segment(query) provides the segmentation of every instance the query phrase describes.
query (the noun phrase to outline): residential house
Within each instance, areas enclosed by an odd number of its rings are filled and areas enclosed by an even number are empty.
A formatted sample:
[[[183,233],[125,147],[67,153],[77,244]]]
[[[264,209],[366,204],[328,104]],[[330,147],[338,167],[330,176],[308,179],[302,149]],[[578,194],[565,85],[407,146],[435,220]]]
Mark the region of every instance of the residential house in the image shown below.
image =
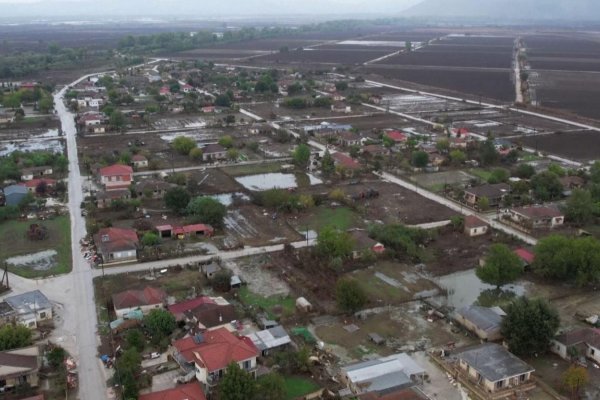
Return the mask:
[[[156,179],[145,179],[135,183],[135,191],[138,197],[150,197],[156,199],[162,198],[166,195],[167,191],[171,189],[177,185],[160,180]]]
[[[334,160],[335,165],[352,174],[353,173],[358,172],[362,168],[359,162],[356,161],[351,157],[342,153],[337,152],[330,155]]]
[[[7,303],[5,301],[1,301],[0,304],[0,326],[7,324],[13,324],[16,322],[17,318],[17,314],[15,310]]]
[[[346,384],[351,393],[358,396],[368,393],[374,393],[385,394],[394,393],[417,385],[417,383],[421,383],[425,376],[425,370],[421,367],[409,356],[405,353],[397,353],[389,356],[353,364],[341,368],[341,379],[342,383]]]
[[[260,351],[262,356],[266,356],[273,352],[282,350],[288,347],[291,343],[290,337],[282,326],[279,325],[274,327],[260,331],[252,333],[248,336],[252,341],[255,347]]]
[[[522,207],[510,209],[509,213],[509,217],[511,221],[527,229],[546,228],[553,228],[564,224],[564,213],[554,206],[525,206],[527,207]]]
[[[501,328],[501,324],[504,317],[506,315],[502,309],[498,307],[493,307],[491,308],[472,305],[460,308],[456,311],[455,320],[468,330],[476,334],[480,339],[488,341],[496,341],[502,339]]]
[[[41,166],[39,167],[34,167],[26,168],[22,169],[21,174],[21,180],[25,181],[29,181],[33,179],[53,174],[53,168],[50,166]]]
[[[188,84],[186,84],[182,86],[181,89],[182,92],[188,94],[186,93],[190,93],[194,91],[194,87]]]
[[[486,393],[493,394],[494,398],[511,397],[514,395],[514,391],[518,390],[523,392],[534,388],[535,384],[532,379],[532,374],[535,369],[511,353],[502,346],[494,343],[487,343],[464,351],[457,354],[459,371],[467,377],[473,384],[478,386]]]
[[[202,148],[203,156],[203,160],[207,162],[211,162],[226,159],[227,157],[227,149],[216,142],[215,144],[208,144]]]
[[[12,390],[21,385],[27,384],[31,387],[38,387],[39,381],[38,374],[42,361],[42,355],[38,346],[33,346],[0,352],[0,392],[7,392]]]
[[[37,324],[43,321],[52,320],[53,317],[52,304],[44,294],[38,290],[32,291],[5,298],[4,302],[14,311],[15,320],[21,324],[33,329],[37,328]]]
[[[87,128],[92,127],[90,126],[100,125],[102,124],[104,120],[104,116],[102,114],[96,113],[87,113],[80,117],[79,122],[79,123]]]
[[[189,311],[193,310],[205,304],[214,304],[215,302],[212,297],[202,295],[195,298],[176,303],[168,306],[168,311],[175,317],[177,321],[181,321],[185,320],[185,313]]]
[[[10,206],[18,206],[21,201],[26,197],[29,192],[25,186],[21,185],[11,185],[3,188],[5,203],[5,205]]]
[[[378,144],[372,144],[364,146],[362,150],[363,154],[367,155],[371,157],[382,157],[386,156],[390,154],[390,150],[383,146]]]
[[[189,373],[193,371],[197,380],[203,384],[206,392],[214,388],[225,374],[227,366],[232,363],[237,363],[241,368],[255,377],[259,352],[250,339],[244,336],[238,337],[225,328],[220,328],[175,341],[173,345],[174,349],[173,356],[183,370]]]
[[[585,357],[600,365],[600,329],[596,328],[584,328],[569,331],[557,336],[552,342],[551,351],[557,354],[564,359],[570,361],[574,358],[581,357]]]
[[[139,396],[137,400],[206,400],[202,387],[196,382],[176,386],[175,388],[144,394]]]
[[[193,382],[182,385],[179,385],[174,388],[145,394],[139,396],[137,400],[207,400],[201,386],[197,382]]]
[[[467,204],[473,207],[477,206],[479,201],[484,198],[487,199],[489,207],[495,207],[499,206],[501,202],[510,192],[510,186],[505,183],[499,183],[497,184],[486,184],[479,186],[468,188],[464,190],[464,199]]]
[[[129,290],[115,294],[112,297],[113,304],[115,313],[118,318],[122,318],[127,314],[135,310],[141,310],[145,315],[154,309],[162,309],[167,298],[167,294],[161,289],[148,286],[141,290]]]
[[[390,139],[394,143],[395,147],[404,147],[408,141],[408,136],[402,132],[396,130],[393,130],[385,132],[385,136]]]
[[[355,259],[359,258],[366,252],[370,251],[376,254],[381,254],[386,250],[384,245],[369,237],[367,231],[358,229],[350,231],[350,234],[354,244],[354,248],[352,254]]]
[[[208,106],[203,106],[201,109],[202,113],[215,113],[216,109],[217,108],[213,105],[206,105]]]
[[[361,144],[361,136],[351,131],[343,131],[345,132],[341,132],[338,136],[338,141],[341,146],[346,147],[357,146]]]
[[[140,154],[136,154],[131,157],[131,162],[133,167],[138,169],[141,168],[147,168],[148,166],[148,159],[144,156]]]
[[[346,103],[339,101],[341,102],[334,102],[331,106],[331,111],[333,112],[344,113],[348,114],[348,113],[352,112],[352,110],[351,106],[346,104]]]
[[[104,167],[99,170],[100,179],[100,183],[104,186],[105,190],[109,191],[111,190],[128,189],[133,182],[133,170],[131,166],[120,164],[115,164],[110,166]]]
[[[238,319],[234,306],[222,297],[210,297],[211,302],[206,302],[191,309],[185,311],[185,320],[191,327],[191,332],[196,333],[219,328],[220,327],[229,327],[231,322]]]
[[[25,186],[27,190],[31,193],[35,193],[44,194],[48,191],[54,190],[57,181],[55,179],[43,178],[36,178],[19,185]]]
[[[490,226],[484,221],[478,217],[474,215],[469,215],[464,218],[464,233],[471,237],[483,235],[487,233]]]
[[[120,189],[116,190],[107,191],[103,190],[96,193],[96,204],[99,209],[104,209],[112,206],[114,201],[127,201],[131,199],[131,191],[128,189]]]
[[[170,87],[164,86],[160,88],[159,93],[159,94],[163,96],[170,97],[171,93]]]
[[[449,133],[450,134],[450,138],[465,138],[469,137],[469,132],[467,128],[461,127],[463,128],[452,128]]]
[[[9,124],[14,122],[15,121],[15,117],[14,113],[9,113],[3,112],[1,113],[0,114],[0,124]]]
[[[137,261],[137,250],[139,246],[139,242],[136,231],[132,229],[111,227],[100,229],[98,233],[93,236],[98,255],[101,257],[103,263],[106,264],[133,261]]]

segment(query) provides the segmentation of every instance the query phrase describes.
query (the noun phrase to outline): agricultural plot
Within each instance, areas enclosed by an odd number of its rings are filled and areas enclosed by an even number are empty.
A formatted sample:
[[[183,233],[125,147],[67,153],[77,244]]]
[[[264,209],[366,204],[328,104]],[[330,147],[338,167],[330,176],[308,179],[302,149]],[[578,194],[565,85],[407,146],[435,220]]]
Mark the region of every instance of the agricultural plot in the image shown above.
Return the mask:
[[[515,38],[511,36],[478,35],[472,35],[450,34],[442,39],[442,42],[446,43],[455,44],[468,45],[491,46],[508,46],[513,44]]]
[[[290,51],[291,50],[317,44],[322,41],[318,39],[309,39],[298,37],[290,37],[287,38],[258,39],[227,43],[222,43],[215,46],[211,46],[210,49],[221,50],[233,50],[256,51],[277,51],[286,46]]]
[[[202,59],[240,59],[267,54],[269,54],[269,51],[264,51],[233,49],[196,49],[194,50],[186,51],[179,54],[178,58],[183,58],[190,57]]]
[[[600,154],[598,150],[600,147],[600,137],[597,132],[589,131],[582,131],[578,132],[559,133],[551,135],[540,135],[525,137],[521,139],[522,143],[539,151],[546,152],[551,154],[565,157],[583,162],[593,160],[600,159]]]
[[[532,68],[537,71],[551,70],[552,71],[567,71],[590,72],[600,72],[600,58],[575,58],[553,57],[530,57],[529,61]]]
[[[284,53],[278,53],[259,58],[260,62],[275,63],[307,63],[340,64],[361,64],[367,61],[381,57],[389,53],[389,51],[379,50],[375,48],[366,50],[322,50],[318,49],[306,49],[302,51],[291,51]]]
[[[452,50],[444,51],[434,51],[430,52],[426,46],[424,49],[407,53],[402,53],[384,60],[376,64],[395,65],[432,66],[457,67],[482,68],[510,68],[512,63],[512,53],[483,51],[457,52]]]

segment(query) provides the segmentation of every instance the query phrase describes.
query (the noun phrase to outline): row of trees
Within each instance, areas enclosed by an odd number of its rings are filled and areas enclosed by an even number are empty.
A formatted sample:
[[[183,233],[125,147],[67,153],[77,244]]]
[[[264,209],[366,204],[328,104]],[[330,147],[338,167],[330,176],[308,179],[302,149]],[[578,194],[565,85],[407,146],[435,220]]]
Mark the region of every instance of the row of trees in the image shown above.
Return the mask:
[[[165,198],[165,205],[174,212],[180,215],[187,215],[193,223],[201,222],[211,225],[217,229],[223,226],[223,219],[226,214],[226,207],[218,201],[210,197],[202,196],[193,198],[189,191],[182,187],[178,186],[167,191]]]

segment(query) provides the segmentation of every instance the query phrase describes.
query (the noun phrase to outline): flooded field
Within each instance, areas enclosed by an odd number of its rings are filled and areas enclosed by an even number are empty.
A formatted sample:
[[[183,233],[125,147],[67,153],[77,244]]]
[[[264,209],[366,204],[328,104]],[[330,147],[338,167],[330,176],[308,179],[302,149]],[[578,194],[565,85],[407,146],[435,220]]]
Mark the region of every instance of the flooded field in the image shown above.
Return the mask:
[[[56,266],[57,262],[57,250],[46,250],[35,253],[21,256],[17,256],[6,259],[6,263],[18,268],[28,268],[37,271],[46,271]]]
[[[250,201],[250,198],[246,195],[245,194],[240,192],[235,192],[237,193],[225,193],[212,195],[208,196],[218,201],[222,204],[228,207],[229,206],[233,204],[234,200],[249,201]]]
[[[299,182],[303,177],[304,174],[269,173],[265,174],[252,175],[234,178],[235,180],[247,189],[255,191],[263,191],[276,188],[283,189],[287,189],[296,188],[303,185],[304,182]],[[305,175],[308,179],[308,184],[313,185],[322,184],[321,180],[310,174]]]

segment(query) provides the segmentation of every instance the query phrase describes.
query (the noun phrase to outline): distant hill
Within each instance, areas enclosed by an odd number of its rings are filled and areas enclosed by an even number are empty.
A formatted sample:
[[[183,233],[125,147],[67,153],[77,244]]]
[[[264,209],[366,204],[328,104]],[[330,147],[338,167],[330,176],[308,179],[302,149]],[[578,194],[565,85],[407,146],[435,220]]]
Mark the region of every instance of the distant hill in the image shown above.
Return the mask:
[[[587,21],[600,19],[600,5],[598,0],[425,0],[402,13],[403,16],[420,17],[475,19],[476,18],[498,20],[576,20]]]

